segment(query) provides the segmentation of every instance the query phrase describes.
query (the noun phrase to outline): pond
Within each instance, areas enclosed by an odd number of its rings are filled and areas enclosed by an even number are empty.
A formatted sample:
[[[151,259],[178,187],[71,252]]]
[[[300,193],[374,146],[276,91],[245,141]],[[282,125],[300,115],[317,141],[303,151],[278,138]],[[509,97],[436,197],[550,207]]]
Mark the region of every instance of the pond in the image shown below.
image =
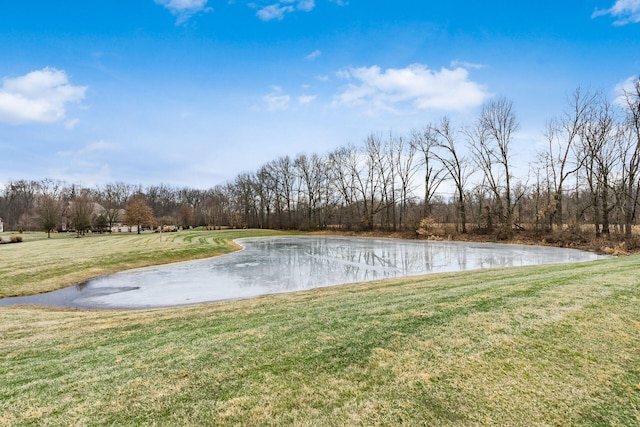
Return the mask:
[[[442,241],[412,241],[396,239],[381,239],[334,237],[287,236],[262,238],[238,239],[244,250],[213,258],[130,270],[99,278],[58,291],[33,296],[0,299],[0,305],[35,304],[63,307],[93,309],[139,309],[183,305],[295,291],[342,284],[432,273],[539,264],[581,262],[607,258],[590,252],[552,247]]]

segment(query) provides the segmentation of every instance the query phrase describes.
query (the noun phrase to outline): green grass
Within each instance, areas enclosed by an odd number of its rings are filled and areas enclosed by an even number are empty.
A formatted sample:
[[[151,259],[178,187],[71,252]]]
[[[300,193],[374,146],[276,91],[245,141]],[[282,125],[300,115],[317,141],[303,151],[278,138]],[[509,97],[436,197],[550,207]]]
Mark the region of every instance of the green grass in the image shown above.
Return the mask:
[[[417,277],[343,286],[229,302],[147,311],[79,311],[26,307],[0,307],[0,425],[482,425],[541,426],[545,425],[626,426],[640,425],[640,257],[634,256],[590,263],[491,270]],[[219,233],[193,233],[192,242],[202,239],[213,247]]]

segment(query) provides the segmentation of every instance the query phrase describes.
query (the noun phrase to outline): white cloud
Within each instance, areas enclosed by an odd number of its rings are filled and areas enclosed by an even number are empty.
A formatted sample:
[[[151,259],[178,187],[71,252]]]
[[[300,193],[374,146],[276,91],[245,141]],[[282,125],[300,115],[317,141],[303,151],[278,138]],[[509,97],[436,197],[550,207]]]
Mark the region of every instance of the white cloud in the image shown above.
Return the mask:
[[[267,111],[280,111],[287,110],[289,107],[291,99],[289,95],[284,94],[281,88],[275,85],[272,92],[262,97],[263,101],[267,104]]]
[[[295,10],[293,6],[282,6],[279,4],[275,4],[264,7],[257,12],[257,16],[264,21],[269,21],[274,19],[283,20],[285,13],[291,12]]]
[[[299,96],[298,99],[299,104],[304,105],[312,103],[316,98],[316,96],[306,95],[301,95],[303,96]]]
[[[55,154],[60,157],[72,157],[78,160],[84,159],[86,157],[95,153],[100,153],[110,151],[116,151],[120,148],[117,144],[111,143],[103,140],[99,140],[90,143],[76,150],[70,150],[60,151]]]
[[[309,12],[315,8],[315,0],[279,0],[281,1],[263,7],[258,10],[257,15],[262,21],[270,21],[275,19],[282,20],[287,13],[291,13],[295,11],[300,11]]]
[[[99,140],[88,144],[80,150],[80,154],[85,154],[97,152],[114,151],[118,149],[118,145],[113,143],[108,142],[103,140]]]
[[[321,56],[321,51],[319,50],[315,50],[305,57],[307,60],[312,61],[316,59],[320,56]]]
[[[593,18],[601,16],[610,15],[616,18],[615,25],[625,25],[631,23],[640,23],[640,0],[617,0],[611,8],[603,10],[596,10],[592,16]]]
[[[66,128],[70,130],[74,129],[79,122],[79,119],[69,119],[71,120],[67,120],[64,125],[65,127]]]
[[[183,23],[196,14],[202,12],[209,12],[213,10],[211,7],[207,7],[208,0],[155,0],[156,3],[161,5],[170,11],[173,15],[177,16],[176,24],[179,25]]]
[[[627,101],[624,93],[630,94],[635,93],[635,86],[639,80],[639,76],[632,76],[617,84],[614,89],[615,97],[615,103],[622,107],[627,107]]]
[[[300,0],[298,3],[297,9],[303,11],[308,12],[314,9],[315,5],[315,0]]]
[[[12,78],[3,78],[0,90],[0,121],[15,124],[34,122],[45,123],[52,123],[60,121],[66,118],[66,104],[73,102],[79,102],[84,99],[87,87],[70,85],[66,72],[49,67],[31,72],[23,76]],[[69,128],[77,125],[77,120],[71,120],[66,123]]]
[[[334,106],[342,106],[353,107],[366,106],[371,109],[398,112],[398,109],[409,103],[416,109],[427,110],[459,111],[481,105],[490,95],[485,86],[469,80],[469,73],[467,69],[460,67],[451,69],[443,68],[439,71],[433,71],[421,64],[414,64],[402,69],[388,69],[383,71],[378,66],[343,69],[337,75],[341,78],[356,81],[347,85],[343,92],[334,97]]]
[[[478,64],[465,61],[455,60],[453,61],[452,61],[450,65],[452,68],[456,68],[460,67],[468,69],[481,69],[486,68],[486,65],[482,64]]]

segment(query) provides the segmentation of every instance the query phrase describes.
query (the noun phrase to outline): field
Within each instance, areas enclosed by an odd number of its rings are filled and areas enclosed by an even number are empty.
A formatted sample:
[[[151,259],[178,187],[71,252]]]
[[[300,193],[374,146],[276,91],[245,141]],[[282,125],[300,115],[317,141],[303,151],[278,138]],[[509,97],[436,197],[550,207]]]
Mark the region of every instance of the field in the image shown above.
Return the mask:
[[[76,311],[29,307],[0,307],[0,425],[466,425],[602,425],[625,426],[640,425],[640,255],[590,263],[491,270],[426,276],[336,287],[229,302],[145,311]],[[87,238],[25,239],[25,243],[0,246],[0,292],[6,296],[57,288],[81,279],[128,267],[224,253],[234,249],[228,238],[259,234],[251,230],[236,232],[187,232],[159,235],[92,236]]]

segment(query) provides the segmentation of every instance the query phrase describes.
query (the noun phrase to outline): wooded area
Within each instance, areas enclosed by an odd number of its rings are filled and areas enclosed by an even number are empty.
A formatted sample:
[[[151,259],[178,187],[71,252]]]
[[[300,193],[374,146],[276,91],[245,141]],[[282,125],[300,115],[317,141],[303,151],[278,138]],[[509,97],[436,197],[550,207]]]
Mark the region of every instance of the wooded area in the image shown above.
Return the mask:
[[[294,158],[284,156],[268,162],[254,172],[241,173],[232,181],[209,189],[177,188],[162,184],[145,187],[116,182],[93,188],[46,179],[39,181],[16,180],[6,183],[0,199],[0,214],[7,230],[104,229],[127,221],[149,226],[161,225],[318,230],[328,229],[404,231],[416,230],[422,222],[447,224],[458,233],[479,232],[508,237],[517,229],[547,232],[555,230],[582,230],[588,223],[596,236],[614,234],[629,239],[636,224],[640,181],[640,78],[614,101],[599,93],[576,89],[568,99],[564,115],[549,120],[543,133],[546,144],[529,163],[529,171],[515,171],[513,139],[519,125],[511,100],[502,98],[486,103],[474,123],[456,126],[447,116],[407,135],[371,134],[359,145],[346,145],[328,153],[299,154]],[[133,214],[134,207],[146,215]]]

